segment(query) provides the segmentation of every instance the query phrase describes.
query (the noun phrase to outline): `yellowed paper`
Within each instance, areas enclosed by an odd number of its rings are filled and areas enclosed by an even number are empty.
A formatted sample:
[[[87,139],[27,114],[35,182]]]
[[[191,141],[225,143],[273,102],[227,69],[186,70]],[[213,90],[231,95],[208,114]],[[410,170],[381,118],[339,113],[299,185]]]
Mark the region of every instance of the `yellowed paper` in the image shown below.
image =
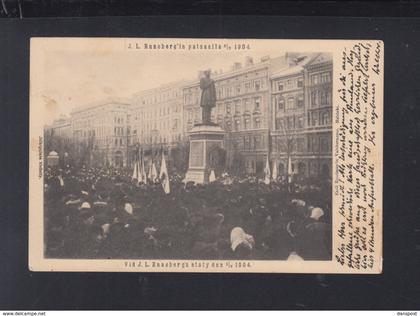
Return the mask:
[[[34,271],[210,272],[317,273],[382,273],[382,202],[383,88],[384,42],[377,40],[177,39],[162,38],[32,38],[30,49],[30,124],[29,269]]]

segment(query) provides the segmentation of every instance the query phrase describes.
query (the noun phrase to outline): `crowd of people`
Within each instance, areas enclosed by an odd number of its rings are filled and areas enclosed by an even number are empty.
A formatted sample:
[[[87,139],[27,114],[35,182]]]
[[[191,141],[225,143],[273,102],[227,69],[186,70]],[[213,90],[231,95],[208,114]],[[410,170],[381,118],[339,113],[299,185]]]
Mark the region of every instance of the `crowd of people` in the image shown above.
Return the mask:
[[[303,182],[298,184],[274,183],[267,184],[254,177],[235,178],[225,174],[209,184],[201,185],[183,182],[180,174],[170,173],[170,193],[166,194],[158,180],[152,183],[139,183],[131,177],[132,171],[125,169],[84,167],[78,168],[67,166],[66,168],[50,167],[45,171],[44,203],[45,255],[50,258],[123,259],[133,258],[142,259],[238,259],[261,260],[331,260],[331,181]]]

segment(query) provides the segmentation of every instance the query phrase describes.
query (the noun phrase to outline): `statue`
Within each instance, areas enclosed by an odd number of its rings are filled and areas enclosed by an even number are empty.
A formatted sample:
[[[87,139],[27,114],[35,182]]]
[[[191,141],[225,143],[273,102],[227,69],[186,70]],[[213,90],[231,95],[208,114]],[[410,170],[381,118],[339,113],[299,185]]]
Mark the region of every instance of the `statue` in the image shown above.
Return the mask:
[[[210,70],[204,71],[204,76],[200,80],[200,87],[202,91],[200,105],[202,109],[202,123],[206,125],[212,125],[211,118],[211,112],[212,108],[216,106],[216,94],[215,85],[214,81],[210,77]]]

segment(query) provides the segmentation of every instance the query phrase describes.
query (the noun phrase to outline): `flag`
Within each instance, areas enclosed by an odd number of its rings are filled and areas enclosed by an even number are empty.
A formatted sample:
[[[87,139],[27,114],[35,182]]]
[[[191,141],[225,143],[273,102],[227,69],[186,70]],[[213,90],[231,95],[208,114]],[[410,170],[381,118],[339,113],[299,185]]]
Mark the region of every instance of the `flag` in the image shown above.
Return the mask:
[[[291,183],[292,181],[292,172],[293,174],[292,167],[292,163],[291,158],[289,155],[288,162],[288,182]]]
[[[216,179],[214,170],[212,169],[210,173],[209,180],[210,183],[215,181]]]
[[[266,166],[264,170],[265,174],[265,176],[264,183],[268,185],[269,184],[270,184],[271,177],[270,166],[268,155],[267,154]]]
[[[149,166],[148,174],[147,175],[147,179],[150,181],[152,181],[152,161],[150,161]]]
[[[155,162],[152,162],[151,169],[151,174],[150,178],[152,182],[155,182],[157,178],[158,175],[156,167],[154,163]]]
[[[275,181],[276,182],[278,177],[277,162],[278,161],[274,161],[273,169],[273,173],[272,175],[273,181]]]
[[[164,154],[162,154],[162,160],[159,178],[161,179],[161,183],[165,193],[168,194],[170,193],[170,188],[168,170],[167,172],[166,162],[164,156]]]
[[[140,163],[138,160],[136,163],[137,174],[137,178],[136,178],[138,182],[142,182],[140,170]]]
[[[137,160],[134,164],[134,168],[132,176],[132,180],[136,179],[137,181],[138,177],[138,171]]]
[[[143,152],[142,153],[141,161],[140,176],[141,180],[140,181],[144,183],[146,183],[146,178],[147,180],[145,169],[144,161]]]

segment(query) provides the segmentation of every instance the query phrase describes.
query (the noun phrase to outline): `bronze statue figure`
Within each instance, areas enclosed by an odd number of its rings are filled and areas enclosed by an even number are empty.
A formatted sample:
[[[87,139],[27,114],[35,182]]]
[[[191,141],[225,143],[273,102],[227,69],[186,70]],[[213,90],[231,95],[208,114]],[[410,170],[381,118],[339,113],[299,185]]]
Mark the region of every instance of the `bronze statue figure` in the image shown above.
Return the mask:
[[[202,123],[207,125],[212,124],[211,119],[211,112],[212,108],[216,106],[216,92],[215,85],[214,81],[210,77],[210,70],[204,71],[204,76],[200,80],[200,87],[202,91],[201,98],[200,106],[202,107]]]

